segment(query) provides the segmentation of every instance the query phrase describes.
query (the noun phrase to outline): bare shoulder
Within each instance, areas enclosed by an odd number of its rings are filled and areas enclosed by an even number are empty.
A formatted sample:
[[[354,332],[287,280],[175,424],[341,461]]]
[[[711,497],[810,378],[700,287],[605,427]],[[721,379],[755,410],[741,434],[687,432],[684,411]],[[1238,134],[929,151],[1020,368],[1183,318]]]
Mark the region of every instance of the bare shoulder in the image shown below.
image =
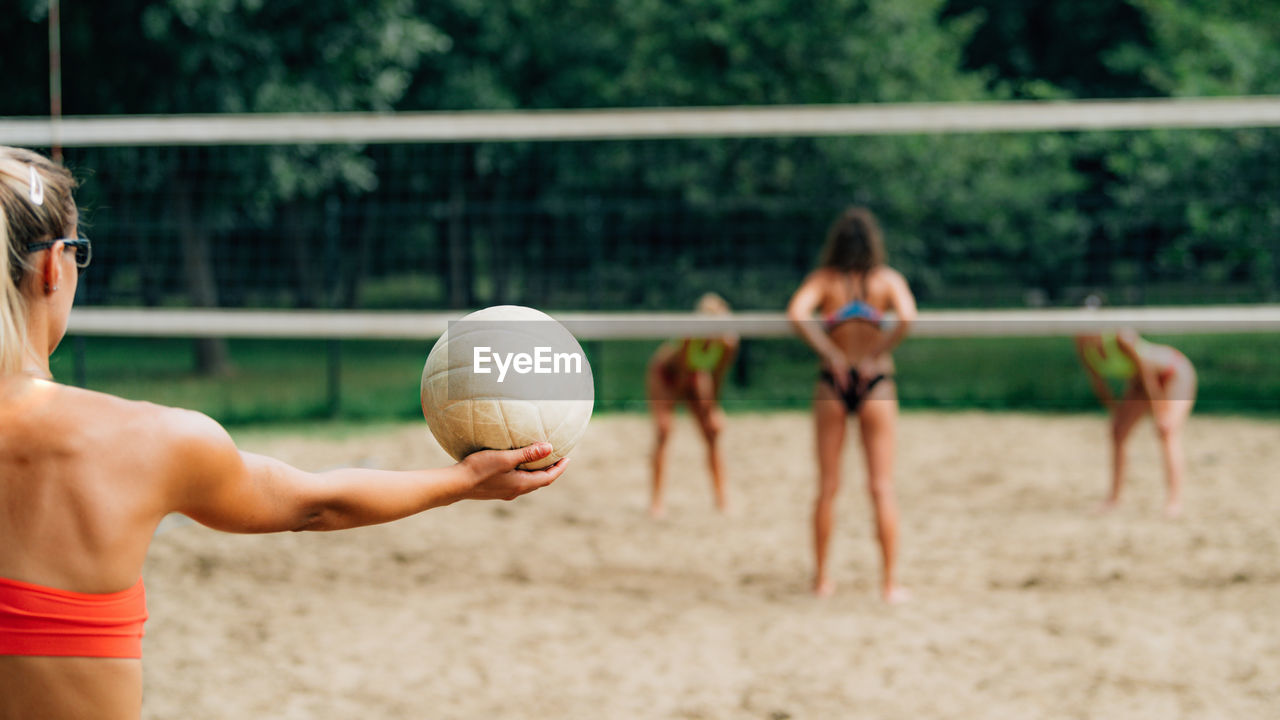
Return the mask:
[[[199,412],[142,401],[130,400],[112,395],[84,389],[67,387],[68,400],[83,412],[99,419],[100,424],[120,432],[146,430],[148,437],[174,437],[189,433],[207,431],[220,427],[214,420]]]
[[[790,318],[794,321],[805,319],[828,303],[833,290],[833,281],[836,276],[835,271],[829,268],[820,267],[811,271],[805,278],[793,294],[789,302],[787,311]]]
[[[835,292],[839,292],[838,288],[843,287],[843,275],[839,270],[828,267],[818,267],[810,272],[805,278],[800,287],[801,290],[806,290],[816,294],[820,297],[826,297]]]
[[[221,458],[231,459],[229,454],[238,455],[230,436],[220,424],[203,413],[141,401],[128,400],[111,395],[75,388],[68,388],[75,411],[87,420],[82,425],[90,429],[87,433],[96,439],[100,452],[107,457],[119,455],[146,459],[146,464],[170,477],[185,475],[190,470]]]
[[[882,265],[872,270],[868,277],[868,294],[873,304],[880,308],[896,311],[900,322],[908,323],[917,317],[917,309],[914,295],[904,276],[894,268]]]
[[[213,467],[220,468],[229,463],[239,463],[239,453],[229,434],[217,421],[202,413],[190,410],[169,407],[153,406],[157,413],[155,419],[163,423],[164,429],[159,431],[167,442],[168,448],[166,455],[178,464],[177,469],[182,474],[190,474],[199,470]]]
[[[828,267],[818,267],[811,272],[806,278],[805,283],[812,282],[819,285],[826,286],[837,282],[841,280],[843,276],[842,272],[834,268]]]
[[[868,295],[876,302],[886,305],[897,305],[912,294],[909,286],[904,276],[894,268],[882,264],[868,272],[867,279]]]
[[[881,265],[869,271],[868,278],[868,284],[874,286],[879,285],[883,287],[904,287],[908,285],[905,276],[897,270],[887,265]]]
[[[666,340],[660,344],[651,357],[650,362],[651,365],[658,366],[669,364],[678,356],[680,351],[683,346],[683,341],[679,340]]]
[[[149,405],[146,409],[147,423],[155,433],[154,457],[171,511],[188,512],[193,498],[203,497],[226,482],[245,477],[246,467],[242,456],[228,432],[216,421],[203,413],[178,408]]]

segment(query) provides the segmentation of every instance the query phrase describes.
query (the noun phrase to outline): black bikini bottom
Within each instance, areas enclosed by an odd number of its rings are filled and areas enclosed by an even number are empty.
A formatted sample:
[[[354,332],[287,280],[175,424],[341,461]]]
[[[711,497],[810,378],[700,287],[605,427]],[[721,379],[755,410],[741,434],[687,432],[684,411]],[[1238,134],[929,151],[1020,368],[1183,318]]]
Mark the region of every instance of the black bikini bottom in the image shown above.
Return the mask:
[[[841,395],[849,413],[857,412],[859,408],[876,385],[882,381],[894,379],[892,374],[883,373],[872,376],[863,381],[856,370],[850,367],[847,390],[841,392],[832,374],[825,369],[820,372],[820,379]]]

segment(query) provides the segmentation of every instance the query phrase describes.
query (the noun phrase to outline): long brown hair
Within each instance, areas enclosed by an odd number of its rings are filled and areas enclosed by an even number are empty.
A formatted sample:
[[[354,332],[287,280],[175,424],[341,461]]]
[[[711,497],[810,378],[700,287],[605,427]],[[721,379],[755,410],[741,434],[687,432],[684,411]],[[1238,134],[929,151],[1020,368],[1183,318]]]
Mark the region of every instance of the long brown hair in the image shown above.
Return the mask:
[[[37,153],[19,148],[0,146],[0,375],[20,372],[27,338],[25,302],[21,292],[21,283],[30,266],[26,246],[30,243],[56,239],[72,228],[76,215],[72,192],[76,184],[71,172]]]
[[[865,273],[885,262],[885,254],[882,231],[874,214],[866,207],[854,206],[846,209],[837,217],[830,227],[818,261],[820,267]]]

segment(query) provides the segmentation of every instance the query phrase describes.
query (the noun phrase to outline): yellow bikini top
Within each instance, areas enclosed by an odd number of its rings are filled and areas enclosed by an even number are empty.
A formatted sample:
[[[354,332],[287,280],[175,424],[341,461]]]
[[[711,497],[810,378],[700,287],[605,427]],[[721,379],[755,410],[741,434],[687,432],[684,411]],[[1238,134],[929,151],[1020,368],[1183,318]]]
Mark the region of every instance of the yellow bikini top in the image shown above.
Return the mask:
[[[710,339],[690,339],[686,346],[685,359],[688,368],[694,371],[709,371],[714,369],[720,362],[724,355],[725,349],[724,343],[718,340]]]
[[[1092,345],[1087,345],[1084,349],[1084,357],[1089,366],[1103,377],[1120,380],[1126,380],[1134,377],[1137,372],[1137,367],[1128,355],[1123,352],[1119,346],[1116,334],[1112,333],[1101,334],[1101,350]],[[1138,338],[1136,349],[1141,356],[1149,343]]]

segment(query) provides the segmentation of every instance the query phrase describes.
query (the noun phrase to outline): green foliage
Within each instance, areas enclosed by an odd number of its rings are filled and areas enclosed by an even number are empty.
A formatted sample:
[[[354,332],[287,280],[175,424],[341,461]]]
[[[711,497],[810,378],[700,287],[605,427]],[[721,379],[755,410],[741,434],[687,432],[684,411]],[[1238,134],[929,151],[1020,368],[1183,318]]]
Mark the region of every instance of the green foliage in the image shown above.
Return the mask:
[[[411,0],[123,0],[119,2],[78,4],[63,9],[64,59],[68,114],[388,111],[403,99],[423,58],[449,50],[449,39],[415,13]],[[177,282],[193,305],[226,304],[244,283],[241,268],[219,269],[212,247],[230,237],[237,244],[264,242],[279,246],[290,267],[276,275],[294,283],[294,303],[309,306],[333,304],[352,280],[341,272],[326,272],[321,253],[307,252],[335,212],[327,210],[339,196],[358,197],[377,188],[377,169],[363,147],[340,145],[293,145],[285,146],[218,148],[194,147],[175,154],[127,148],[86,151],[95,182],[86,184],[79,200],[89,208],[111,204],[118,188],[155,198],[128,218],[111,217],[102,225],[133,223],[112,239],[116,258],[137,257],[147,304],[165,301],[165,285]],[[179,264],[166,263],[164,242],[179,246]],[[154,223],[168,228],[146,233]],[[77,80],[94,76],[93,85]]]
[[[1140,302],[1181,281],[1181,301],[1275,299],[1280,279],[1274,168],[1280,140],[1272,129],[1204,132],[734,139],[661,142],[499,143],[406,147],[295,146],[89,149],[68,156],[94,175],[81,194],[96,233],[111,244],[86,291],[91,302],[313,306],[462,306],[514,300],[557,308],[685,308],[704,288],[718,288],[743,308],[778,308],[813,260],[829,219],[850,202],[870,205],[885,222],[891,262],[905,271],[923,302],[934,305],[1072,303],[1086,286],[1121,286],[1113,301]],[[282,112],[755,105],[938,101],[1046,97],[1277,92],[1280,11],[1274,3],[1154,0],[1057,2],[1050,0],[705,0],[514,0],[498,4],[471,0],[123,0],[63,7],[67,113]],[[0,115],[44,110],[44,0],[21,0],[14,22],[0,26],[7,86]]]
[[[948,0],[943,16],[965,18],[976,26],[964,52],[964,65],[989,72],[992,87],[1005,87],[1017,97],[1044,99],[1067,97],[1129,97],[1153,94],[1137,68],[1119,66],[1109,60],[1114,53],[1140,51],[1149,45],[1149,32],[1143,14],[1130,3],[1111,0]]]
[[[1115,69],[1139,73],[1154,87],[1163,93],[1175,96],[1198,96],[1272,94],[1280,92],[1280,7],[1272,3],[1247,0],[1130,0],[1143,13],[1151,30],[1152,45],[1148,47],[1127,47],[1118,50],[1110,62]]]
[[[271,0],[171,0],[165,3],[150,3],[139,14],[145,38],[177,60],[172,70],[181,81],[159,102],[183,112],[319,112],[363,109],[390,110],[402,97],[423,55],[447,51],[450,42],[437,29],[414,15],[411,0]]]
[[[1280,159],[1280,134],[1270,129],[1244,129],[1228,132],[1167,131],[1135,134],[1122,143],[1110,142],[1104,151],[1106,167],[1113,177],[1106,190],[1114,205],[1100,215],[1109,238],[1156,237],[1141,263],[1153,277],[1193,276],[1209,287],[1233,281],[1253,288],[1260,299],[1280,299],[1280,263],[1275,242],[1280,235],[1280,217],[1266,200],[1280,195],[1280,177],[1270,171]],[[1280,92],[1280,7],[1264,2],[1175,2],[1171,0],[1134,0],[1152,30],[1150,47],[1126,47],[1113,54],[1112,65],[1142,75],[1154,88],[1174,96],[1270,94]],[[1256,202],[1240,202],[1241,198],[1256,198]]]
[[[144,39],[164,56],[177,60],[167,70],[168,87],[154,85],[147,112],[323,112],[392,109],[403,97],[423,56],[448,50],[450,40],[414,14],[411,0],[271,0],[173,0],[147,4],[139,14]],[[316,197],[339,182],[351,189],[369,191],[376,185],[374,169],[358,147],[304,145],[276,148],[241,170],[246,178],[254,178],[227,194],[232,202],[242,202],[237,189],[249,194],[248,202],[262,214],[278,203]]]
[[[1198,301],[1274,300],[1280,276],[1275,242],[1280,230],[1266,200],[1280,192],[1280,179],[1267,168],[1275,167],[1280,138],[1271,128],[1233,131],[1168,131],[1098,134],[1081,136],[1070,151],[1083,188],[1075,207],[1055,221],[1082,222],[1086,239],[1065,257],[1083,250],[1088,272],[1073,281],[1100,287],[1120,287],[1116,302],[1155,302],[1155,296],[1144,289],[1175,281],[1194,281]],[[1125,3],[1098,0],[1064,3],[1047,0],[950,0],[947,14],[978,19],[978,26],[966,49],[966,65],[995,70],[992,84],[1029,97],[1071,95],[1093,97],[1145,95],[1194,96],[1269,94],[1280,92],[1280,5],[1242,0],[1131,0]]]
[[[489,198],[506,178],[532,174],[542,180],[521,199],[550,209],[588,206],[578,226],[561,227],[572,247],[610,246],[596,271],[610,274],[598,290],[580,300],[593,306],[667,307],[684,305],[636,267],[637,253],[648,263],[676,269],[697,287],[736,288],[735,305],[776,308],[811,264],[827,222],[850,201],[868,204],[882,215],[889,233],[892,259],[918,281],[925,300],[945,295],[954,284],[1016,268],[1015,282],[1030,283],[1055,299],[1071,278],[1059,269],[1082,256],[1088,229],[1068,198],[1079,186],[1068,147],[1060,138],[1020,136],[864,138],[793,138],[680,142],[669,154],[640,143],[595,144],[580,156],[567,148],[549,169],[544,156],[525,144],[478,148],[466,160],[467,198]],[[833,0],[804,6],[778,0],[600,3],[525,0],[493,8],[466,2],[430,3],[422,12],[455,40],[451,53],[428,61],[425,77],[408,99],[419,107],[466,109],[476,107],[702,106],[978,100],[1004,97],[987,88],[987,73],[961,70],[964,47],[975,26],[973,18],[940,19],[941,0]],[[721,236],[745,229],[779,238],[776,252],[727,265],[715,248]],[[658,226],[636,197],[683,209],[680,227]],[[774,273],[768,288],[753,282],[752,266]],[[514,267],[537,267],[523,258]]]
[[[1280,236],[1280,215],[1270,209],[1264,199],[1280,192],[1280,179],[1266,169],[1280,159],[1280,134],[1267,130],[1244,129],[1230,132],[1155,132],[1135,134],[1122,144],[1106,140],[1105,163],[1114,179],[1106,188],[1113,205],[1098,213],[1101,228],[1112,241],[1128,237],[1150,237],[1144,254],[1127,256],[1151,279],[1192,277],[1201,282],[1206,301],[1214,288],[1235,284],[1251,287],[1259,300],[1280,298],[1280,265],[1277,261],[1275,239]],[[1241,197],[1257,200],[1241,202]],[[1118,254],[1117,263],[1126,257]]]

